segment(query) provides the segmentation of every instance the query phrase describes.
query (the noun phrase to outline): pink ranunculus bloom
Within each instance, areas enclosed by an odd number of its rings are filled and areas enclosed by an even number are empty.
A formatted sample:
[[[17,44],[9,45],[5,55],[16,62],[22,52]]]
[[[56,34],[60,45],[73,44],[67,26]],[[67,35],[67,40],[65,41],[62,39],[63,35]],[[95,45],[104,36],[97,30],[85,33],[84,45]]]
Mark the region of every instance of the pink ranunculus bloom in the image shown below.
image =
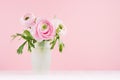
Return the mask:
[[[33,14],[29,13],[25,14],[21,19],[22,25],[26,27],[27,28],[31,27],[35,25],[35,16]]]
[[[36,24],[32,29],[32,34],[34,38],[38,41],[47,40],[53,39],[55,35],[55,29],[52,23],[49,21],[45,19],[39,19],[35,22],[38,22]]]

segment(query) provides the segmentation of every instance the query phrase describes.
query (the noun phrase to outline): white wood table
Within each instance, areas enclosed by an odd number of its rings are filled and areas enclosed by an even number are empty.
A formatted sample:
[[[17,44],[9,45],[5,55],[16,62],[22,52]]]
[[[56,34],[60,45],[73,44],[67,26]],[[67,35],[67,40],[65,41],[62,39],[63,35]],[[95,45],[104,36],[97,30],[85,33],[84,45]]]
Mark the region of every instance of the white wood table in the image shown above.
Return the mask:
[[[0,71],[0,80],[120,80],[120,71],[53,71],[46,73],[34,73],[30,71]]]

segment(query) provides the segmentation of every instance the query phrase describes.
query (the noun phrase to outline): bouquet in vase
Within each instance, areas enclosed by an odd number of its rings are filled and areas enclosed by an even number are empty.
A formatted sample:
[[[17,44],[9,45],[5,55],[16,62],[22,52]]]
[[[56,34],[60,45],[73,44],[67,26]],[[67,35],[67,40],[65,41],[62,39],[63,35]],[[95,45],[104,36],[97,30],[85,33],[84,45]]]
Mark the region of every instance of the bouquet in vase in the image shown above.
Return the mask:
[[[17,33],[14,35],[12,35],[13,39],[16,39],[14,38],[19,37],[23,39],[24,41],[19,47],[17,50],[18,55],[19,54],[22,54],[23,53],[23,49],[26,44],[28,48],[27,50],[30,52],[32,52],[33,49],[37,47],[38,43],[39,44],[41,48],[45,48],[44,47],[46,43],[49,44],[49,48],[52,49],[53,49],[56,43],[58,43],[59,50],[61,53],[64,47],[64,44],[61,38],[61,36],[63,36],[64,35],[66,31],[65,26],[62,21],[56,18],[56,17],[51,20],[44,19],[38,18],[40,17],[35,17],[33,14],[29,13],[28,13],[24,15],[21,19],[22,26],[24,26],[24,31],[21,33]]]

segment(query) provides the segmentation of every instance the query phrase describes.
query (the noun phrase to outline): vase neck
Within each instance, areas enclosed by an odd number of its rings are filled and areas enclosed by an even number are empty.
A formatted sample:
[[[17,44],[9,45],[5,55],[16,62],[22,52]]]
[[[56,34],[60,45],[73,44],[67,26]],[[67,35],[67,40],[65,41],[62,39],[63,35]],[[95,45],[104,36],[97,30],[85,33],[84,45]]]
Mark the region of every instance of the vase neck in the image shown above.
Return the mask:
[[[41,41],[43,42],[39,42],[35,43],[35,48],[39,47],[40,48],[50,48],[50,42],[48,41]]]

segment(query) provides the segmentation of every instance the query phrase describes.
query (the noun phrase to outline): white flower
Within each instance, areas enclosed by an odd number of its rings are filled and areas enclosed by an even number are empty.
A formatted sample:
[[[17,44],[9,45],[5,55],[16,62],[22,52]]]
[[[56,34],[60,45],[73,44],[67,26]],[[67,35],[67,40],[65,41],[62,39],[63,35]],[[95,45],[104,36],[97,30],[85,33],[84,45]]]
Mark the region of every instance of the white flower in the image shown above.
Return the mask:
[[[60,26],[62,27],[61,31],[58,33],[61,35],[65,35],[66,33],[66,27],[63,23],[63,21],[59,20],[61,19],[55,18],[51,20],[52,24],[54,25],[56,29]]]

